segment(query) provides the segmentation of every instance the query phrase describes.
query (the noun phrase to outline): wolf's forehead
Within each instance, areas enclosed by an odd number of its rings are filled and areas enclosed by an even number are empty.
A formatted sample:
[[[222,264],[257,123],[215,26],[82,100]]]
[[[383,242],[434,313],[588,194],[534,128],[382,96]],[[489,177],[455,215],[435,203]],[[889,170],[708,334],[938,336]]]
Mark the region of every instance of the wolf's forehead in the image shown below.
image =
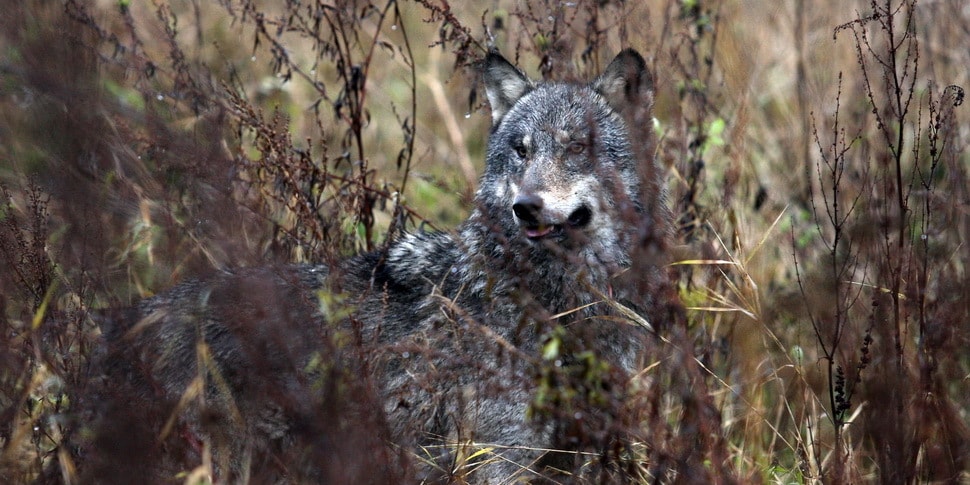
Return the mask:
[[[514,138],[522,138],[526,145],[530,146],[536,143],[543,144],[549,142],[559,145],[566,145],[573,141],[583,140],[593,133],[600,133],[614,130],[609,126],[612,122],[611,109],[598,93],[588,88],[576,86],[542,86],[522,97],[508,114],[500,130]]]
[[[564,129],[586,125],[592,121],[600,119],[609,112],[609,106],[598,92],[585,86],[552,84],[550,85],[541,85],[531,92],[521,98],[513,109],[520,108],[522,114],[548,126]]]

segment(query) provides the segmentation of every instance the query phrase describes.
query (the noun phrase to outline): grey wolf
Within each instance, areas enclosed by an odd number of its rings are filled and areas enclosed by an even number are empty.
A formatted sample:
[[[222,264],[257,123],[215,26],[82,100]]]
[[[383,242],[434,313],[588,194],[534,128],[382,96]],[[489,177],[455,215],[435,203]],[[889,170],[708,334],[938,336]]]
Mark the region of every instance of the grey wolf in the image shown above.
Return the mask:
[[[157,424],[157,436],[169,443],[195,440],[198,455],[209,451],[228,480],[248,481],[276,468],[275,480],[380,482],[385,480],[508,483],[520,480],[577,477],[584,462],[575,452],[592,451],[603,457],[625,439],[617,409],[640,368],[646,330],[623,317],[618,307],[651,319],[652,296],[625,282],[644,229],[635,221],[668,219],[662,204],[646,203],[644,194],[660,201],[658,171],[636,154],[653,149],[653,139],[633,139],[629,110],[649,111],[654,84],[641,55],[625,49],[590,83],[534,82],[496,52],[488,54],[481,66],[492,119],[485,166],[471,216],[452,233],[417,232],[394,239],[384,249],[354,257],[334,267],[308,265],[237,270],[186,283],[102,319],[111,347],[108,378],[133,382],[129,396],[148,406],[163,401],[170,411]],[[637,264],[638,278],[661,278],[658,266]],[[348,471],[354,452],[376,457]]]

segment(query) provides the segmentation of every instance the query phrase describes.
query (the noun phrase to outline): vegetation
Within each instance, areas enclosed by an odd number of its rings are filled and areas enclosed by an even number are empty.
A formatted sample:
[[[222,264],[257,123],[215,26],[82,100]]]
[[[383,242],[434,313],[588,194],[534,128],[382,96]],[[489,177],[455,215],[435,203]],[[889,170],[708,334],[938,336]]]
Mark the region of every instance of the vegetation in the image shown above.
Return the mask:
[[[654,385],[639,405],[651,411],[640,425],[650,434],[641,462],[645,481],[954,483],[970,481],[970,180],[970,128],[962,86],[970,86],[970,10],[959,0],[796,1],[496,2],[483,6],[440,1],[334,2],[29,0],[6,6],[0,24],[0,477],[6,483],[119,481],[85,466],[93,451],[69,447],[90,432],[78,410],[97,377],[100,331],[88,316],[89,309],[123,307],[185,279],[221,268],[281,262],[329,262],[380,245],[402,231],[452,228],[469,210],[490,121],[474,65],[493,46],[538,78],[590,78],[624,46],[650,55],[658,90],[655,111],[659,158],[670,171],[668,199],[679,225],[671,272],[687,317],[663,328],[646,375]],[[179,480],[209,480],[188,470]],[[102,452],[124,461],[124,448]]]

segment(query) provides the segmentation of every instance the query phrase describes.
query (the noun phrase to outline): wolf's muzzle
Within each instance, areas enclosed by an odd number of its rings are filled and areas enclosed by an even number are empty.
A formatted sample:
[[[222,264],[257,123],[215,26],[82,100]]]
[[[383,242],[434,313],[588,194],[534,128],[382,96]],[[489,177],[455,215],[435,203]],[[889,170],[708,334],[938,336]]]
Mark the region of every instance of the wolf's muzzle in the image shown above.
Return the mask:
[[[518,196],[513,204],[512,209],[526,236],[531,239],[539,239],[547,237],[562,237],[564,228],[578,229],[588,225],[592,218],[592,211],[585,205],[580,206],[564,218],[560,215],[543,210],[545,204],[540,196],[529,193],[525,193]]]

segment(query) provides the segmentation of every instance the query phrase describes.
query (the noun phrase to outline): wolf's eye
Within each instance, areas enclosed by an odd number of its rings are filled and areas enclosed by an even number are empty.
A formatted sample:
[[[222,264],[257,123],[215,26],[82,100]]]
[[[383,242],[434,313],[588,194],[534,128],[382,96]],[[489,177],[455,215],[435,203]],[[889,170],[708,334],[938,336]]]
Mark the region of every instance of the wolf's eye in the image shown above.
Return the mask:
[[[512,147],[518,157],[522,159],[526,158],[528,154],[528,151],[524,143],[520,140],[513,143]]]
[[[573,140],[567,145],[567,149],[568,153],[573,154],[581,154],[585,152],[587,148],[586,143],[577,140]]]

